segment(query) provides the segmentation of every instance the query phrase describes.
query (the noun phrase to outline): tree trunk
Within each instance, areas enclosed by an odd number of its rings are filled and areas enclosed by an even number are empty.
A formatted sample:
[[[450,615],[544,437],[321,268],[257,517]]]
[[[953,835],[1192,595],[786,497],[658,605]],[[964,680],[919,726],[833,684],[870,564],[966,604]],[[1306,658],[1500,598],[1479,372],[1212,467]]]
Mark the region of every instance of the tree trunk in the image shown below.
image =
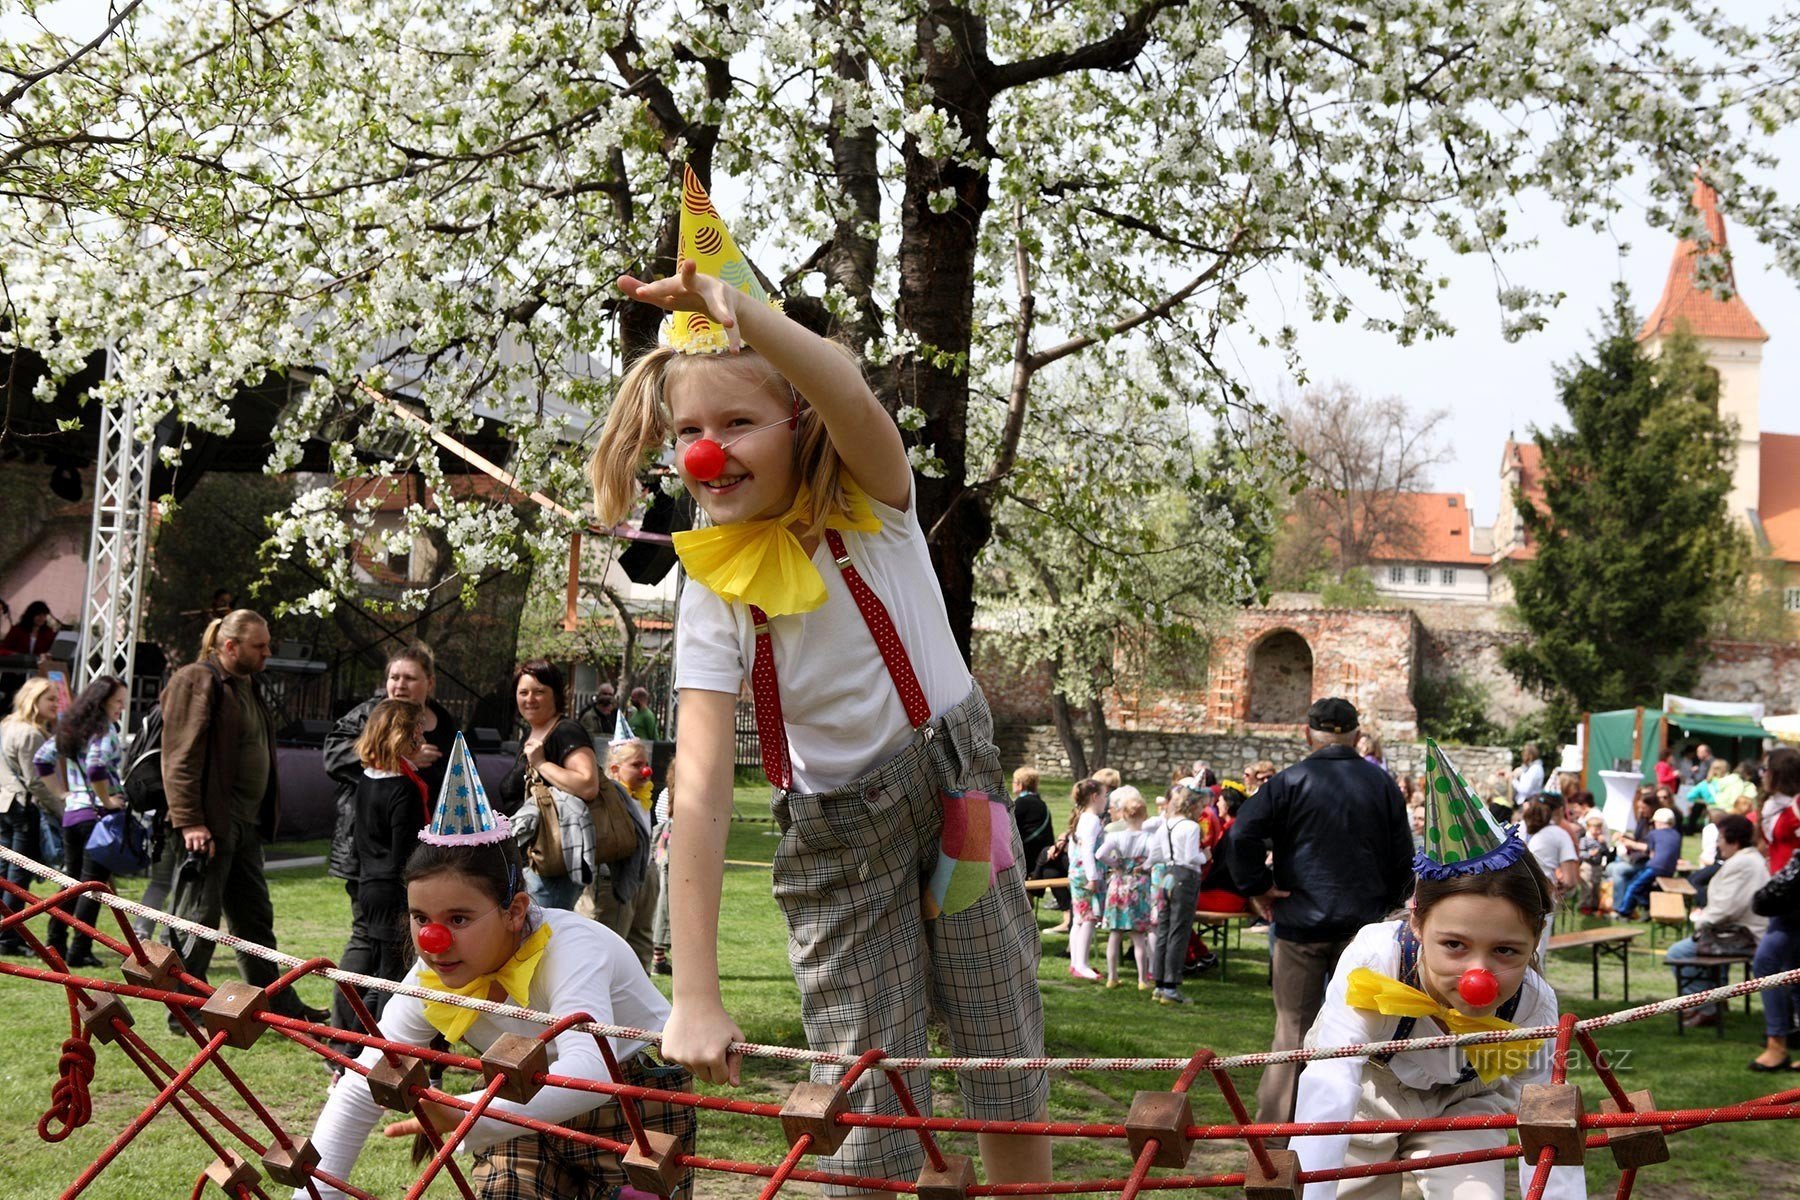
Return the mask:
[[[968,368],[979,227],[990,200],[987,173],[955,160],[929,158],[921,153],[915,136],[904,144],[905,188],[902,206],[896,324],[903,337],[916,347],[896,363],[897,403],[917,405],[926,415],[922,438],[944,465],[941,477],[917,480],[920,525],[929,531],[967,483],[966,418],[969,394]],[[930,5],[918,28],[924,96],[939,109],[954,115],[974,154],[988,154],[991,94],[980,76],[987,61],[984,23],[960,7],[939,0]],[[989,539],[992,519],[985,504],[964,503],[933,539],[929,550],[945,598],[950,624],[965,660],[971,660],[976,558]],[[948,212],[933,212],[929,199],[947,188],[955,200]]]
[[[1097,695],[1089,700],[1087,707],[1094,747],[1093,762],[1095,769],[1108,765],[1110,736],[1101,699]]]
[[[1069,704],[1065,695],[1059,691],[1053,691],[1051,695],[1052,716],[1059,737],[1069,761],[1072,775],[1077,780],[1086,778],[1091,774],[1083,742],[1075,728]]]

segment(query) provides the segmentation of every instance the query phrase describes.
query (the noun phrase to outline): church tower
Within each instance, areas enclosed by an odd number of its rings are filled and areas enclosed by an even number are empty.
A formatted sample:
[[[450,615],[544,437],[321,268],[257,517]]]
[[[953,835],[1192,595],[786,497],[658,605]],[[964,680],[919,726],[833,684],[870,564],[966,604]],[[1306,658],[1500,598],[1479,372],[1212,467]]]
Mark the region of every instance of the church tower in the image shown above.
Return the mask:
[[[1714,188],[1696,177],[1693,202],[1705,225],[1711,245],[1704,249],[1691,240],[1682,240],[1675,250],[1662,297],[1637,336],[1648,353],[1657,355],[1666,339],[1680,330],[1690,334],[1720,378],[1720,415],[1735,420],[1737,428],[1736,458],[1728,507],[1733,517],[1754,525],[1751,515],[1758,507],[1760,488],[1760,368],[1763,344],[1770,338],[1737,291],[1734,271],[1727,265],[1730,296],[1723,299],[1706,290],[1696,279],[1698,258],[1704,253],[1722,253],[1727,245],[1725,224]]]

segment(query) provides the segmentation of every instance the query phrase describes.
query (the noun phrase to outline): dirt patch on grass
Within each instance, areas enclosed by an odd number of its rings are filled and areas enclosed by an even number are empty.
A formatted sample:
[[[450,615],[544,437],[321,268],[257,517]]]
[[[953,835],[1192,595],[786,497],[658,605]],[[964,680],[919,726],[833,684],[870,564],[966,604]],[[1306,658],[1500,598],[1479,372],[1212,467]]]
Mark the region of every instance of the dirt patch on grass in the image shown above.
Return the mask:
[[[1742,1194],[1768,1196],[1793,1195],[1794,1176],[1792,1163],[1759,1158],[1747,1158],[1732,1162],[1732,1171],[1735,1181],[1742,1183]],[[1635,1182],[1634,1195],[1642,1200],[1692,1200],[1696,1193],[1696,1181],[1659,1179],[1657,1167],[1641,1170]]]

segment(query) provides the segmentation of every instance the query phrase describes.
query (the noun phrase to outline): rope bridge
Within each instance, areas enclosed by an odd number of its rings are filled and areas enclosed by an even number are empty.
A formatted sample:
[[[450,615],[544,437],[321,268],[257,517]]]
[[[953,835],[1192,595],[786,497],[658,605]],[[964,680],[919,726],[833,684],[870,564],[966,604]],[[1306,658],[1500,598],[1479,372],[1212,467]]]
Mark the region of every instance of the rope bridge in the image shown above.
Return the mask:
[[[337,970],[328,958],[299,959],[116,896],[106,884],[83,883],[0,846],[0,858],[51,882],[59,890],[43,899],[2,878],[0,888],[24,907],[0,920],[0,930],[16,931],[44,965],[0,962],[0,973],[64,988],[70,1024],[39,1137],[57,1143],[90,1122],[96,1043],[113,1046],[143,1074],[156,1093],[61,1194],[65,1200],[81,1195],[156,1117],[170,1111],[192,1128],[214,1156],[193,1185],[194,1200],[212,1184],[237,1200],[266,1199],[263,1178],[319,1199],[319,1184],[363,1200],[373,1195],[320,1169],[313,1144],[285,1129],[232,1067],[225,1049],[250,1050],[270,1030],[345,1070],[364,1074],[379,1106],[419,1117],[433,1154],[405,1195],[415,1200],[442,1174],[469,1200],[476,1196],[452,1154],[483,1117],[617,1154],[634,1189],[668,1198],[688,1169],[766,1179],[758,1200],[772,1200],[790,1180],[946,1200],[986,1196],[1117,1195],[1125,1200],[1160,1190],[1234,1189],[1254,1200],[1297,1200],[1304,1184],[1523,1157],[1533,1168],[1525,1200],[1542,1200],[1552,1166],[1580,1165],[1589,1150],[1607,1150],[1620,1168],[1618,1200],[1630,1197],[1638,1170],[1669,1159],[1667,1135],[1709,1125],[1800,1118],[1800,1087],[1721,1107],[1659,1110],[1647,1091],[1625,1091],[1593,1035],[1600,1030],[1800,981],[1799,969],[1583,1020],[1565,1013],[1557,1026],[1226,1057],[1204,1048],[1186,1058],[900,1058],[875,1048],[855,1057],[744,1043],[731,1047],[747,1056],[847,1068],[836,1085],[799,1082],[785,1104],[763,1103],[558,1075],[548,1069],[548,1042],[572,1028],[593,1035],[613,1079],[623,1077],[608,1038],[660,1043],[659,1032],[598,1023],[584,1013],[554,1015]],[[1537,1039],[1553,1042],[1551,1083],[1525,1086],[1518,1114],[1317,1123],[1253,1123],[1229,1072],[1283,1062]],[[1123,1122],[989,1121],[923,1115],[901,1072],[915,1067],[955,1072],[1011,1069],[1175,1073],[1166,1090],[1138,1090]],[[1033,1135],[1123,1142],[1134,1164],[1127,1177],[978,1185],[970,1159],[943,1151],[937,1137],[953,1133]],[[539,1023],[537,1037],[503,1036],[479,1058],[384,1039],[358,990],[370,987]],[[1517,1131],[1517,1144],[1302,1173],[1295,1154],[1268,1141],[1310,1135],[1478,1131]],[[776,1164],[707,1158],[644,1123],[637,1105],[647,1101],[779,1121],[790,1149]],[[803,1165],[809,1156],[832,1153],[857,1126],[907,1130],[919,1139],[926,1163],[917,1180],[892,1180],[849,1175]],[[144,917],[273,963],[284,973],[263,989],[237,981],[212,986],[188,973],[174,949],[138,938],[132,917]],[[631,1136],[622,1142],[489,1107],[496,1098],[525,1102],[545,1086],[577,1090],[617,1101]],[[273,1012],[270,1000],[308,975],[328,979],[343,992],[363,1031],[339,1030]],[[121,955],[124,982],[75,974],[27,923],[40,916],[63,923]],[[196,1052],[179,1064],[164,1057],[137,1033],[126,998],[162,1005],[192,1040]],[[848,1089],[871,1071],[885,1077],[900,1105],[899,1115],[851,1112]],[[1196,1142],[1242,1142],[1242,1169],[1209,1175],[1185,1174]],[[486,1086],[470,1100],[429,1085],[431,1065],[478,1072]],[[1567,1074],[1579,1052],[1607,1092],[1599,1112],[1589,1112]],[[1195,1124],[1192,1089],[1204,1080],[1234,1117],[1229,1124]],[[73,917],[73,900],[92,894],[117,919],[118,938]],[[251,1115],[233,1117],[201,1088],[216,1075]],[[457,1128],[440,1135],[424,1115],[426,1100],[463,1113]],[[364,1067],[332,1043],[382,1051],[374,1067]]]

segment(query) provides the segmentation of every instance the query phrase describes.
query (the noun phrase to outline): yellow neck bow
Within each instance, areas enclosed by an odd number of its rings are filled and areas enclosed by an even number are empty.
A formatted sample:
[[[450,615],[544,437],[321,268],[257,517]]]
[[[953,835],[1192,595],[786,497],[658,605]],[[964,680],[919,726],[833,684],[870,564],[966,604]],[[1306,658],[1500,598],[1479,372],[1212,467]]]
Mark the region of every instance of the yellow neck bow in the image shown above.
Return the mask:
[[[531,980],[542,961],[543,953],[551,938],[552,930],[547,921],[521,943],[520,947],[502,967],[490,974],[483,975],[460,987],[448,987],[434,971],[421,967],[419,978],[421,987],[476,999],[500,999],[492,992],[496,985],[518,1005],[527,1005]],[[477,1011],[450,1004],[428,1000],[423,1002],[424,1014],[429,1023],[453,1043],[460,1040],[479,1015]]]
[[[789,510],[781,516],[675,533],[672,538],[675,550],[689,576],[729,603],[742,602],[759,607],[768,617],[809,612],[821,606],[826,598],[825,582],[790,527],[810,513],[811,491],[802,483]],[[844,487],[850,514],[833,513],[823,522],[827,528],[872,533],[882,528],[862,491],[846,479]]]
[[[1367,968],[1355,968],[1347,979],[1346,1001],[1353,1008],[1389,1016],[1431,1017],[1439,1020],[1450,1033],[1458,1035],[1517,1029],[1518,1025],[1494,1016],[1469,1016],[1452,1007],[1441,1004],[1427,993]],[[1544,1041],[1536,1040],[1480,1045],[1466,1045],[1461,1048],[1483,1082],[1487,1083],[1524,1069]]]

